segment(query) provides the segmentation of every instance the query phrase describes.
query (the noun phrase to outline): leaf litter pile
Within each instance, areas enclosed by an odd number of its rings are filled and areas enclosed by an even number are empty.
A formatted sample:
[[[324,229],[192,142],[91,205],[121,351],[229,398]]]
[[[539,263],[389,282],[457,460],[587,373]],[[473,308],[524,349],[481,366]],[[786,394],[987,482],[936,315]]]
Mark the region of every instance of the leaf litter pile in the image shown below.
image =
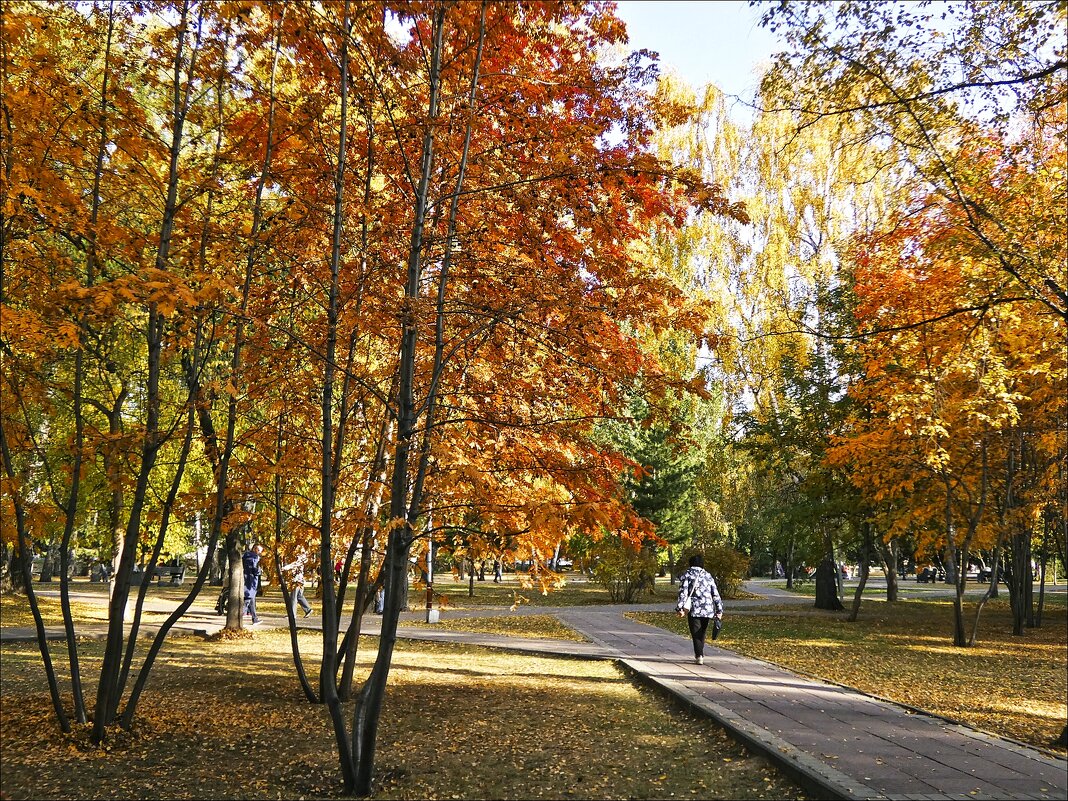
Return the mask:
[[[749,755],[710,722],[683,711],[648,690],[636,688],[612,663],[507,654],[471,647],[402,641],[397,648],[378,743],[375,796],[382,799],[701,798],[805,798],[803,792],[761,757]],[[75,726],[72,735],[63,735],[54,721],[35,644],[6,645],[0,654],[2,711],[0,791],[5,799],[190,798],[251,799],[339,798],[341,789],[336,751],[324,708],[305,703],[294,676],[287,631],[261,631],[249,639],[206,640],[196,637],[174,637],[166,646],[142,698],[133,732],[113,735],[101,749],[88,743],[89,726]],[[83,676],[99,669],[100,643],[81,642]],[[368,670],[376,641],[362,642],[359,670]],[[302,653],[315,659],[319,638],[301,635]]]

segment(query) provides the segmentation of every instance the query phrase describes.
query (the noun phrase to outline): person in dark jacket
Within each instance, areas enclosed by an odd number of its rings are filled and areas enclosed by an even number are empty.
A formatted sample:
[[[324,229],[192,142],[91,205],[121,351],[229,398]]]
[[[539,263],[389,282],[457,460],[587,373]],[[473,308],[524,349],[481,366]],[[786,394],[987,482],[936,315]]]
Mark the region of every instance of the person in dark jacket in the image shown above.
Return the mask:
[[[244,577],[244,614],[251,615],[253,625],[259,624],[259,620],[256,608],[256,598],[260,583],[261,575],[260,560],[263,549],[261,545],[257,544],[244,552],[242,559]]]
[[[703,567],[703,559],[701,555],[693,555],[689,561],[689,568],[679,577],[680,585],[676,610],[680,616],[686,616],[693,643],[696,664],[703,664],[703,655],[706,633],[710,620],[722,620],[723,606],[714,578]],[[689,609],[685,603],[689,599]]]

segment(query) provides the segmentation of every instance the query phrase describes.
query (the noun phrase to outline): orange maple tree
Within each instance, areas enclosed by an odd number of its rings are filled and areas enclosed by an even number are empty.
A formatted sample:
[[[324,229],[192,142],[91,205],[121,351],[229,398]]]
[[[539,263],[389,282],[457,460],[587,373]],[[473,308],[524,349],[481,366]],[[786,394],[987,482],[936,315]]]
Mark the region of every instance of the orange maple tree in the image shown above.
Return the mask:
[[[70,532],[105,496],[117,553],[108,645],[93,724],[98,741],[117,718],[137,639],[123,634],[137,547],[148,547],[153,567],[170,517],[203,514],[208,521],[207,556],[189,594],[154,639],[120,719],[128,727],[168,630],[201,590],[220,542],[230,557],[230,628],[240,628],[240,549],[254,539],[270,542],[277,562],[303,554],[320,570],[324,651],[316,687],[294,648],[304,694],[329,708],[346,788],[370,793],[376,734],[411,554],[437,533],[463,531],[501,558],[533,557],[538,575],[556,543],[569,532],[648,534],[618,484],[624,460],[593,442],[593,421],[618,413],[625,387],[640,374],[648,394],[700,389],[641,342],[669,326],[698,338],[703,321],[671,276],[634,246],[650,229],[669,230],[695,212],[741,215],[712,184],[651,154],[651,135],[663,118],[674,124],[686,110],[655,102],[648,55],[611,56],[627,35],[608,5],[429,2],[293,4],[178,0],[145,11],[107,4],[4,5],[4,267],[2,293],[4,361],[4,502],[16,511],[21,552],[59,508]],[[379,586],[387,593],[378,655],[347,719],[361,616]],[[344,637],[341,610],[350,591],[356,598]],[[56,714],[66,717],[54,682]]]

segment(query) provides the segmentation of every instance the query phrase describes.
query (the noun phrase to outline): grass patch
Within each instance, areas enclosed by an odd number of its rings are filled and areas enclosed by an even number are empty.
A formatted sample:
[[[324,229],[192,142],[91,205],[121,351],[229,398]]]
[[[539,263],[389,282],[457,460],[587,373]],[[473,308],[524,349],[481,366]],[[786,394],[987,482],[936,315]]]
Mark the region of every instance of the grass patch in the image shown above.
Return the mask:
[[[435,606],[445,611],[452,609],[474,609],[545,608],[601,605],[614,603],[605,589],[576,573],[563,573],[563,585],[544,593],[522,576],[506,574],[504,581],[496,585],[490,578],[474,584],[474,595],[469,595],[470,585],[451,576],[439,577],[435,584]],[[108,594],[108,585],[75,578],[70,585],[72,594],[97,597],[96,603],[90,598],[72,600],[75,620],[97,623],[106,623],[106,604],[101,605]],[[33,622],[25,596],[0,596],[0,625],[6,628],[32,626]],[[58,596],[59,582],[42,585],[36,582],[34,586],[47,625],[62,625]],[[192,584],[188,579],[185,585],[151,584],[146,595],[146,610],[157,600],[165,600],[173,604],[185,598]],[[259,613],[285,615],[286,611],[278,586],[272,583],[256,601]],[[640,604],[674,602],[677,591],[665,578],[657,579],[653,593],[644,593],[634,602]],[[220,590],[219,586],[204,586],[195,602],[200,607],[214,607]],[[425,589],[413,587],[409,595],[409,609],[417,611],[425,607]],[[166,616],[145,611],[143,622],[161,622]],[[317,612],[321,606],[314,591],[307,591],[308,599]],[[351,613],[353,592],[351,586],[347,592],[346,613]]]
[[[6,628],[35,627],[35,622],[26,596],[0,595],[0,627]],[[70,604],[72,617],[75,623],[97,624],[106,625],[108,620],[108,608],[106,602],[72,599]],[[42,618],[46,627],[61,627],[63,623],[61,604],[58,597],[37,594],[37,600]],[[141,617],[141,624],[160,624],[167,619],[167,614],[144,610]],[[106,589],[102,595],[106,600]],[[55,587],[58,593],[58,583]]]
[[[1068,717],[1068,619],[1064,606],[1046,607],[1044,625],[1019,638],[1011,635],[1011,612],[1006,601],[991,601],[984,609],[975,648],[952,647],[952,608],[947,598],[940,602],[904,601],[895,604],[873,603],[863,606],[859,621],[850,624],[840,612],[802,615],[750,614],[725,618],[725,627],[717,645],[812,676],[842,684],[1040,747],[1048,747],[1062,730]],[[688,636],[685,621],[668,614],[636,612],[627,616]]]
[[[661,696],[633,685],[612,663],[518,655],[461,645],[399,642],[379,737],[375,797],[379,799],[704,798],[804,798],[802,791],[760,757],[748,755],[710,721],[664,705]],[[173,638],[162,653],[131,734],[113,737],[105,750],[88,744],[88,727],[76,726],[73,735],[61,735],[53,719],[35,644],[6,645],[0,655],[2,792],[7,799],[199,798],[244,799],[340,797],[340,778],[333,738],[323,708],[304,703],[293,673],[287,631],[264,631],[247,639],[208,641],[193,637]],[[94,642],[82,646],[85,676],[98,671],[102,645]],[[309,659],[318,656],[319,637],[302,633],[301,648]],[[374,655],[374,639],[362,645],[358,673],[365,674]]]
[[[435,597],[444,609],[488,607],[507,608],[515,606],[544,607],[568,607],[613,604],[608,591],[596,583],[586,580],[578,574],[563,573],[563,584],[544,593],[537,587],[524,578],[510,574],[500,585],[488,580],[474,583],[474,596],[469,595],[470,583],[456,581],[451,578],[435,581]],[[662,603],[674,600],[676,588],[670,586],[667,579],[657,579],[653,592],[641,594],[633,603]]]
[[[581,642],[587,642],[586,638],[550,615],[524,614],[522,615],[499,615],[480,617],[446,618],[435,624],[435,628],[440,628],[452,631],[530,638],[554,639]],[[401,626],[422,625],[422,621],[402,621]]]
[[[944,583],[928,584],[909,580],[899,580],[898,587],[900,600],[925,599],[933,601],[952,598],[953,587]],[[885,585],[880,577],[866,585],[863,595],[864,600],[885,600],[886,592]],[[1066,603],[1066,596],[1062,584],[1057,586],[1058,592],[1051,592],[1048,584],[1043,603],[1048,607],[1064,607]],[[969,581],[966,587],[964,596],[967,602],[977,603],[987,591],[988,585]],[[801,596],[815,597],[815,583],[811,580],[795,580],[794,587],[788,591]],[[855,578],[843,582],[843,602],[848,606],[852,601],[858,582]],[[767,582],[764,586],[775,589],[783,590],[787,589],[785,580]],[[1000,597],[1006,599],[1008,591],[1005,585],[1000,586]],[[1034,596],[1036,605],[1040,586],[1036,583],[1034,589]]]

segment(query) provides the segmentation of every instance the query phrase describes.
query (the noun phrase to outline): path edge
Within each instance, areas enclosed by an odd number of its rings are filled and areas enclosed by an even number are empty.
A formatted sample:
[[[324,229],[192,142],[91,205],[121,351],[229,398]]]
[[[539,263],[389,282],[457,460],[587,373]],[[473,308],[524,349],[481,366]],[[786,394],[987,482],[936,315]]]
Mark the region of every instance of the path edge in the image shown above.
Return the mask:
[[[808,792],[817,798],[844,801],[851,799],[882,799],[887,797],[841,772],[830,767],[771,733],[695,692],[676,680],[654,676],[640,666],[640,660],[616,657],[616,661],[632,679],[665,694],[686,708],[712,719],[734,739],[768,759],[785,773],[793,778]]]

